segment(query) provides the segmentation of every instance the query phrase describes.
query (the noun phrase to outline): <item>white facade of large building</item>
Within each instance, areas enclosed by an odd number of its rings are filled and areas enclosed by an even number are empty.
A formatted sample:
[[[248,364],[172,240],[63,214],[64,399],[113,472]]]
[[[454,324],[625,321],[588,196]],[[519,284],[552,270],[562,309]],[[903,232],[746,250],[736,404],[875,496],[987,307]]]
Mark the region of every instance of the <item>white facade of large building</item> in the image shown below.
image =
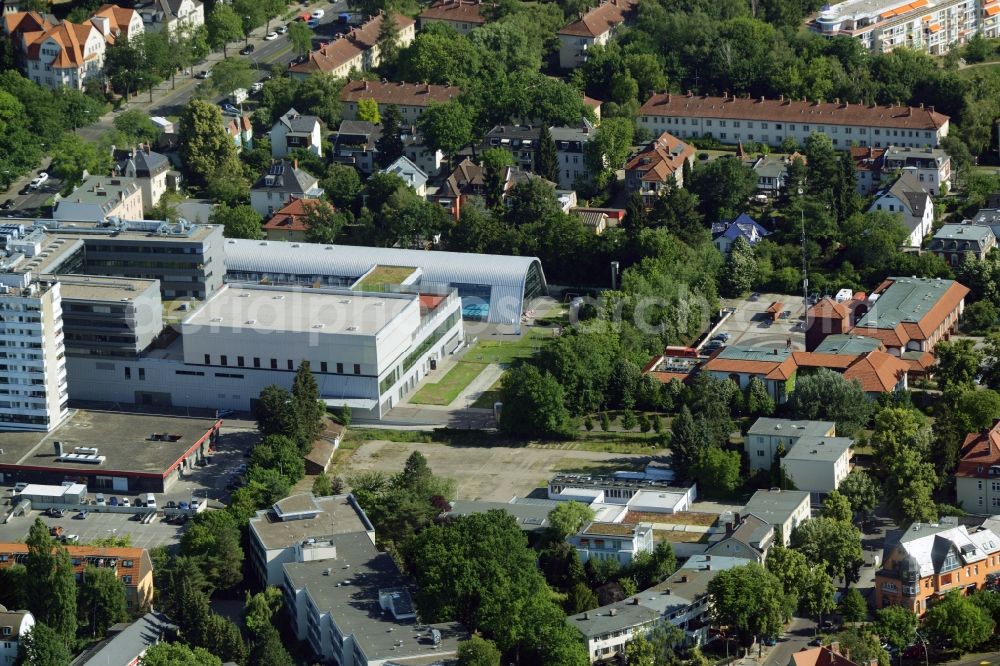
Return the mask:
[[[248,410],[263,388],[273,384],[289,387],[302,360],[309,360],[322,399],[333,407],[348,405],[358,417],[378,418],[418,385],[436,361],[451,352],[463,339],[460,298],[453,292],[441,296],[434,308],[424,308],[417,293],[367,293],[342,289],[309,289],[253,285],[226,285],[182,323],[180,343],[129,361],[76,357],[70,358],[71,389],[74,399]]]
[[[847,36],[856,38],[869,50],[876,53],[890,51],[896,48],[905,47],[937,55],[947,53],[952,47],[966,43],[972,36],[980,32],[986,32],[988,36],[996,36],[996,22],[988,20],[996,16],[997,1],[958,0],[848,0],[823,9],[809,24],[811,29],[825,36]]]
[[[745,438],[745,449],[751,474],[761,470],[769,470],[780,453],[788,453],[801,437],[812,435],[834,436],[836,426],[834,422],[804,421],[761,417],[751,426]]]
[[[0,368],[0,430],[51,430],[68,415],[68,393],[60,289],[59,283],[35,280],[29,273],[0,273]]]
[[[853,440],[841,437],[807,436],[799,439],[782,460],[782,465],[786,478],[792,481],[797,489],[807,491],[819,495],[827,494],[837,489],[850,472],[853,453]]]

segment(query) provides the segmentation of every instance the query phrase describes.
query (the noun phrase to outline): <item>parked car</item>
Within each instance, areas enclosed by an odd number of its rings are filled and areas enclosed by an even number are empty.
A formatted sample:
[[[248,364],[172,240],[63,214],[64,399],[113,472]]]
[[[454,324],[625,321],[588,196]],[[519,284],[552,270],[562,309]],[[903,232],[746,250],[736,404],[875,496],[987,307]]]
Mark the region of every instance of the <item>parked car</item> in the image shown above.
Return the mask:
[[[61,539],[64,543],[69,544],[74,544],[79,543],[79,536],[75,534],[66,534]]]
[[[224,113],[232,115],[239,115],[239,111],[236,107],[229,103],[225,103],[221,105],[221,107]]]
[[[51,508],[47,510],[45,515],[55,518],[61,518],[64,516],[64,512],[59,509]]]
[[[75,517],[75,519],[79,519],[81,520],[86,519],[89,512],[86,510],[81,510]]]
[[[321,9],[317,9],[312,12],[312,19],[320,19],[324,17],[325,15],[325,10]]]
[[[180,501],[178,504],[178,508],[182,510],[188,510],[191,508],[188,502],[186,501]]]
[[[120,505],[124,507],[130,507],[131,505],[131,501],[127,498],[123,497],[120,501],[121,503]]]
[[[260,92],[263,88],[263,82],[259,81],[258,82],[254,82],[251,86],[251,92],[255,92],[253,93]]]
[[[32,190],[30,184],[25,184],[18,192],[19,195],[25,195],[30,194]]]
[[[754,292],[749,296],[748,300],[752,302],[754,302],[758,301],[760,297],[760,293],[758,292]]]
[[[168,501],[165,508],[177,508],[177,503],[174,501]]]
[[[726,332],[720,332],[711,338],[711,341],[716,341],[724,343],[730,339],[731,335]]]
[[[202,500],[196,498],[192,498],[190,504],[192,510],[198,510],[201,506]]]
[[[265,41],[272,41],[277,39],[279,35],[276,31],[273,31],[269,33],[264,37]]]
[[[276,31],[279,35],[283,35],[287,33],[288,31],[288,25],[284,25],[277,28]]]
[[[255,46],[251,44],[248,44],[238,52],[242,55],[249,55],[254,52]]]
[[[23,482],[19,482],[15,484],[13,491],[16,495],[17,494],[24,490],[28,485],[27,483]]]
[[[320,23],[318,19],[313,18],[308,21],[307,24],[308,27],[314,29],[318,27]]]
[[[109,498],[109,505],[112,506],[119,506],[119,501],[117,497],[113,496]]]
[[[762,638],[762,643],[766,646],[774,646],[777,642],[777,638],[772,636],[767,636]]]
[[[62,535],[64,531],[64,528],[60,526],[53,526],[49,528],[50,536],[58,537]]]
[[[45,172],[40,172],[36,178],[31,181],[30,186],[33,189],[37,189],[47,182],[49,178],[49,174]]]
[[[790,311],[784,310],[786,311],[782,311],[779,315],[779,319],[788,319],[790,316]]]
[[[210,74],[209,70],[203,70],[198,72],[195,76],[196,79],[199,79],[204,80],[209,78]]]
[[[0,205],[0,209],[4,210],[8,210],[12,208],[15,204],[14,199],[9,198],[4,201],[2,205]]]

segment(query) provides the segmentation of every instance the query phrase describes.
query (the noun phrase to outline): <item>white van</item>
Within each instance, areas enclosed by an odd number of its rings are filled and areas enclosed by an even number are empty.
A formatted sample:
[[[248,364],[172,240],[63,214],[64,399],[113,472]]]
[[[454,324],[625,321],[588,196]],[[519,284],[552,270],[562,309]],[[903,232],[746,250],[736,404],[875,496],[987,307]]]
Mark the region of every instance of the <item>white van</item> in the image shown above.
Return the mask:
[[[106,502],[105,498],[103,494],[99,493],[95,495],[95,504],[98,506],[106,506]]]
[[[149,508],[156,508],[156,503],[155,499],[154,494],[150,493],[146,493],[148,494],[143,495],[144,505]]]

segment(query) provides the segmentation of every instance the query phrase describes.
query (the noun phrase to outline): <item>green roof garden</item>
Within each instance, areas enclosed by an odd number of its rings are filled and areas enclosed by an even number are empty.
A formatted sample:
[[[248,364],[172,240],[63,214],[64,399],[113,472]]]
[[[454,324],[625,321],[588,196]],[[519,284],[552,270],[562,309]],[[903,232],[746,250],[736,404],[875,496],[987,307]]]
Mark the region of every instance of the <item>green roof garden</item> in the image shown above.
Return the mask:
[[[417,269],[413,267],[384,265],[377,265],[351,286],[352,290],[377,292],[386,291],[386,286],[402,284],[415,273]]]

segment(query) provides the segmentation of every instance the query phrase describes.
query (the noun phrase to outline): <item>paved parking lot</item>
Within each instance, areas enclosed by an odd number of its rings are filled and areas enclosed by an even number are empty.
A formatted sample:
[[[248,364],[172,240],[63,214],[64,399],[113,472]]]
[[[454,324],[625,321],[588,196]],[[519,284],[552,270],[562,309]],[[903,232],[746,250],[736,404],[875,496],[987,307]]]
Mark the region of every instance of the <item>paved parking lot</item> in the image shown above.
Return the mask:
[[[801,295],[760,294],[757,300],[743,299],[723,299],[723,307],[733,307],[735,311],[718,331],[731,334],[727,344],[733,345],[776,347],[785,347],[790,338],[794,350],[805,350],[804,332],[801,327],[805,311]],[[765,312],[773,302],[783,303],[782,311],[789,311],[788,317],[769,324],[770,318]]]
[[[74,518],[77,512],[68,512],[64,518],[51,518],[33,510],[28,516],[12,518],[8,525],[0,524],[0,542],[23,541],[36,517],[40,517],[49,526],[62,526],[66,534],[77,534],[81,543],[108,536],[131,535],[133,546],[148,548],[178,543],[182,527],[165,523],[161,513],[148,525],[132,520],[130,514],[90,512],[84,520]],[[230,492],[225,488],[229,481],[239,474],[239,467],[249,462],[245,454],[258,439],[254,423],[246,421],[233,421],[223,425],[219,442],[211,464],[205,467],[196,467],[174,483],[169,492],[156,495],[158,508],[162,509],[170,501],[189,501],[193,498],[203,498],[228,503]],[[127,497],[134,502],[137,496],[134,492],[124,493],[102,490],[105,497]],[[0,487],[4,499],[10,498],[12,487]],[[88,495],[92,500],[96,490],[88,487]]]
[[[6,525],[0,525],[0,542],[15,542],[24,540],[36,517],[40,517],[47,526],[62,526],[65,534],[76,534],[82,544],[101,538],[130,534],[133,546],[147,548],[178,543],[181,527],[164,523],[161,515],[146,525],[131,519],[131,514],[107,513],[89,513],[86,519],[75,519],[76,512],[67,512],[63,518],[50,518],[37,511],[31,511],[29,515],[12,519]]]

